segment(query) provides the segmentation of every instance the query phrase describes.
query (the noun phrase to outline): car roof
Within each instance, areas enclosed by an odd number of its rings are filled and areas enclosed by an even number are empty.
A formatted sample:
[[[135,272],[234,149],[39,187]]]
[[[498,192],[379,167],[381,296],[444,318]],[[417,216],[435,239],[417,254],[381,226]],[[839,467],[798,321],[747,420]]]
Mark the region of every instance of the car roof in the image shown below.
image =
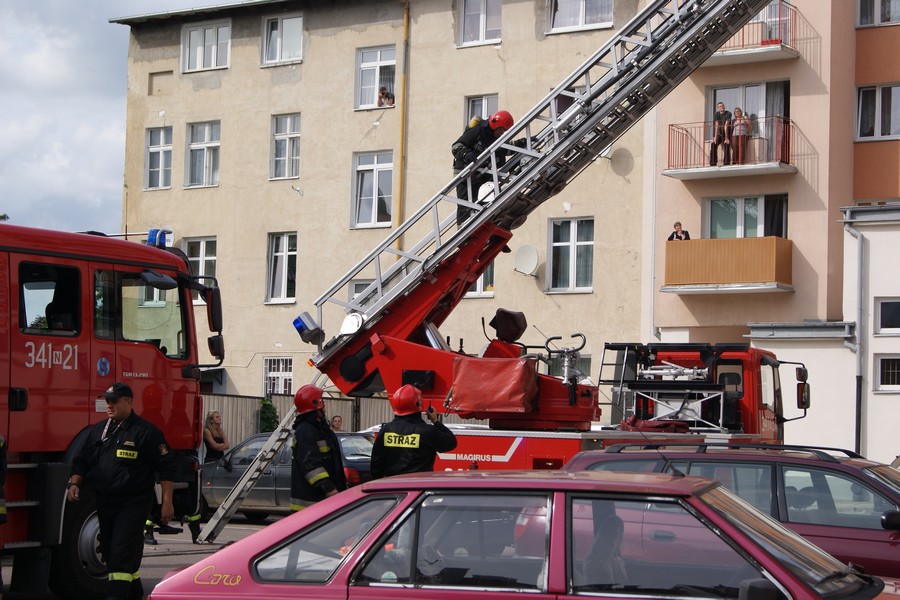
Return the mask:
[[[364,493],[396,490],[471,489],[482,489],[486,486],[495,489],[523,489],[573,491],[605,491],[625,493],[654,494],[674,496],[687,496],[696,495],[720,484],[714,481],[700,477],[663,474],[645,474],[602,472],[571,472],[556,470],[473,470],[469,471],[445,471],[408,474],[374,480],[361,485]]]

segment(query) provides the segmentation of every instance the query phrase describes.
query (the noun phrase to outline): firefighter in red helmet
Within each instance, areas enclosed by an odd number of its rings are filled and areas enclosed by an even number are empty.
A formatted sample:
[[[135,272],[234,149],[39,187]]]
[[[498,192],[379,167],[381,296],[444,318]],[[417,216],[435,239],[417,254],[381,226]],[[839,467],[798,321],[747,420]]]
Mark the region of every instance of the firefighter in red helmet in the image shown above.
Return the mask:
[[[422,420],[422,395],[419,389],[412,385],[408,384],[401,387],[389,398],[395,417],[392,421],[383,424],[373,447],[371,463],[371,471],[373,479],[404,473],[431,471],[438,452],[448,452],[456,447],[457,441],[453,433],[439,420],[436,412],[431,408],[424,414],[430,424]]]
[[[451,147],[454,160],[453,165],[455,175],[471,163],[500,136],[513,126],[514,120],[511,114],[505,110],[499,110],[486,119],[477,121],[473,120],[473,125],[467,128]],[[478,188],[492,179],[489,174],[484,173],[476,176],[472,183],[474,200],[478,200]],[[459,227],[467,220],[472,212],[471,208],[458,205],[457,210],[457,221]],[[457,198],[464,200],[469,200],[468,186],[466,181],[462,181],[457,186]],[[505,161],[507,152],[499,151],[497,155],[499,168]],[[524,146],[524,139],[512,143],[517,145]]]
[[[323,499],[346,489],[346,484],[339,441],[326,420],[321,388],[313,385],[305,385],[296,392],[294,399],[297,415],[294,425],[294,437],[292,446],[291,499],[291,509],[297,511]]]

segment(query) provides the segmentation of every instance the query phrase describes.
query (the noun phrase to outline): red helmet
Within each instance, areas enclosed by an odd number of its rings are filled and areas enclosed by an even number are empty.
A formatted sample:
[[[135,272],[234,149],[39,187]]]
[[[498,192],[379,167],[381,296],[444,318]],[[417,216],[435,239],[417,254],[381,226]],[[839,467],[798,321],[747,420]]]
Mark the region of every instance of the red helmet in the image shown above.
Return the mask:
[[[298,415],[301,415],[316,410],[325,408],[322,399],[323,392],[321,388],[308,384],[301,387],[296,393],[294,398],[294,402]]]
[[[489,117],[489,124],[492,130],[501,127],[505,130],[509,129],[514,125],[514,120],[511,114],[505,110],[500,110]]]
[[[393,393],[390,399],[390,403],[396,416],[401,416],[413,414],[422,411],[422,395],[419,389],[410,384],[405,384]]]

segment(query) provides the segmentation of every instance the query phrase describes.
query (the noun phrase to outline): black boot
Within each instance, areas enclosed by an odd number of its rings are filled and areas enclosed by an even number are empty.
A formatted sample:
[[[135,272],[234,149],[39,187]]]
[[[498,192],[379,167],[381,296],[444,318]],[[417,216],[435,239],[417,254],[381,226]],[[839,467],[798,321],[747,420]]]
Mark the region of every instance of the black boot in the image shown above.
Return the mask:
[[[189,521],[188,525],[191,535],[193,544],[199,544],[198,538],[201,532],[201,528],[199,522],[195,521]]]
[[[153,525],[145,525],[144,536],[144,544],[151,545],[157,545],[158,543],[154,535],[153,529]]]

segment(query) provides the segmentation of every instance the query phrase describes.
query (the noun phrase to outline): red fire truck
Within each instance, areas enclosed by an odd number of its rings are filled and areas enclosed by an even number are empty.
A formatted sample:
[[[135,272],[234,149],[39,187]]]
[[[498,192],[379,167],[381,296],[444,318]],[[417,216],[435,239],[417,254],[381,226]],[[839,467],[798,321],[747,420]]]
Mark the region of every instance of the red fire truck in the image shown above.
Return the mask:
[[[224,355],[220,294],[215,279],[193,276],[186,256],[178,250],[141,244],[92,233],[66,233],[0,224],[0,427],[8,442],[7,524],[0,528],[1,551],[14,557],[12,590],[27,593],[42,593],[49,585],[58,596],[72,599],[103,595],[106,583],[106,568],[97,552],[98,522],[92,493],[85,487],[79,503],[65,503],[65,487],[72,459],[92,425],[106,418],[105,404],[95,399],[113,381],[124,381],[134,389],[136,412],[160,427],[176,455],[178,467],[177,493],[180,504],[197,506],[197,450],[201,440],[203,409],[198,385],[202,366],[199,361],[194,318],[195,304],[205,305],[210,332],[209,352],[221,365]]]

